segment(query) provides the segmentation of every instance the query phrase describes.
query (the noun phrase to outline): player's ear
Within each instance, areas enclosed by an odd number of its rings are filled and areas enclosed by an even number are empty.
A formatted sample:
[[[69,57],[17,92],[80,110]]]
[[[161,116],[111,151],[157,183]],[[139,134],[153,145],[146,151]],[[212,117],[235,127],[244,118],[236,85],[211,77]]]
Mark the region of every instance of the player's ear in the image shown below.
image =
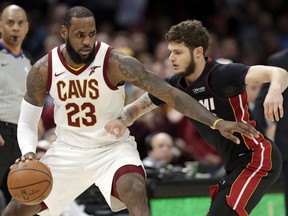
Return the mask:
[[[66,26],[64,25],[63,24],[60,28],[60,34],[62,38],[66,41],[68,37],[68,30]]]
[[[203,55],[203,47],[201,46],[199,46],[194,49],[194,54],[196,58],[198,58]]]

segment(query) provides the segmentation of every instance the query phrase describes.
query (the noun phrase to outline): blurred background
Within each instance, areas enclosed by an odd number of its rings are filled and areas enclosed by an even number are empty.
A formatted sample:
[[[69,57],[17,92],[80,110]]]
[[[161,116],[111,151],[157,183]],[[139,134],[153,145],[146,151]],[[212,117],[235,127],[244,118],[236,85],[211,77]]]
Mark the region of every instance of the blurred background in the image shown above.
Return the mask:
[[[168,60],[169,53],[165,39],[165,34],[172,25],[187,19],[199,19],[210,32],[210,46],[206,55],[225,63],[238,62],[248,65],[265,64],[269,55],[288,47],[288,0],[282,0],[61,0],[24,0],[8,1],[2,0],[0,4],[0,10],[10,4],[17,4],[23,7],[29,16],[30,28],[23,47],[27,51],[37,60],[46,54],[50,49],[63,43],[59,33],[65,12],[72,6],[81,5],[90,9],[94,14],[97,24],[97,39],[104,42],[121,51],[138,59],[148,69],[163,77],[168,76],[173,71]],[[164,215],[204,215],[209,206],[208,185],[216,182],[223,173],[223,162],[213,147],[204,141],[200,135],[196,132],[192,124],[179,113],[168,107],[162,107],[144,116],[133,124],[130,128],[131,133],[136,139],[140,156],[143,160],[152,155],[152,135],[159,133],[165,133],[172,137],[172,148],[167,149],[159,152],[171,151],[171,157],[167,162],[156,167],[147,165],[148,183],[148,192],[153,216]],[[281,179],[280,182],[256,209],[254,215],[284,216],[284,205]],[[96,187],[92,187],[83,194],[77,200],[89,215],[112,215]],[[53,115],[53,104],[48,96],[39,127],[39,150],[43,140],[48,143],[44,149],[55,139]],[[126,103],[130,103],[143,94],[143,91],[127,84]],[[254,103],[261,85],[248,87],[250,109],[254,109]],[[265,133],[273,140],[275,127],[271,123]],[[163,140],[153,140],[153,145],[164,144]],[[191,169],[191,162],[197,162],[196,168]],[[125,211],[118,214],[127,215]],[[200,209],[204,202],[204,210]],[[170,209],[164,213],[169,205]],[[176,208],[178,212],[173,213]]]
[[[164,50],[161,51],[161,42],[170,26],[186,19],[200,19],[209,30],[211,34],[213,45],[209,53],[213,58],[224,57],[247,64],[254,64],[265,63],[267,56],[272,53],[288,46],[288,1],[282,0],[173,0],[166,1],[162,0],[72,0],[24,0],[9,1],[1,0],[1,10],[8,4],[15,3],[23,7],[28,12],[30,20],[30,30],[27,38],[25,42],[25,47],[37,58],[41,57],[45,52],[45,48],[50,48],[51,43],[57,41],[50,39],[55,36],[58,36],[59,26],[62,22],[63,15],[68,7],[79,5],[87,6],[96,16],[99,39],[104,39],[115,46],[127,46],[132,49],[135,55],[146,51],[153,55],[157,59],[165,58]]]

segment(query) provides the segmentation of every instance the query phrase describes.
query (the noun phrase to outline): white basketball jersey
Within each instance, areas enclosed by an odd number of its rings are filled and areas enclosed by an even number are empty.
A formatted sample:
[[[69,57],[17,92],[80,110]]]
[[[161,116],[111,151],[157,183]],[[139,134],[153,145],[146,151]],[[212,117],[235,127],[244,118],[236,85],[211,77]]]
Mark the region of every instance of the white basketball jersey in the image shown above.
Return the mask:
[[[105,124],[110,120],[117,118],[120,114],[124,106],[125,98],[124,86],[116,87],[111,85],[107,78],[107,66],[110,52],[112,48],[102,42],[96,42],[96,57],[92,63],[86,65],[78,71],[74,70],[66,64],[61,51],[64,45],[55,48],[48,53],[48,66],[49,74],[48,91],[54,100],[55,107],[54,110],[54,118],[56,125],[57,140],[70,145],[88,148],[92,148],[113,143],[117,141],[115,137],[107,132],[104,128]],[[121,140],[128,137],[129,131],[127,130],[126,134],[121,137]]]

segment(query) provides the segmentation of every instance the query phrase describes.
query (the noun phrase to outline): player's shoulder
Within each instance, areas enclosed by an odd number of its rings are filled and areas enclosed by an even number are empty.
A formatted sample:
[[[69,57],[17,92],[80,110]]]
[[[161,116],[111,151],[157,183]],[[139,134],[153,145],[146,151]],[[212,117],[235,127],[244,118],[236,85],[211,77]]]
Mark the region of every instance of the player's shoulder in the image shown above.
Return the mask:
[[[231,71],[248,71],[248,70],[250,66],[248,66],[244,64],[236,62],[226,63],[225,64],[217,62],[216,65],[218,67],[215,67],[214,71],[221,71],[223,73],[230,73],[231,75]]]

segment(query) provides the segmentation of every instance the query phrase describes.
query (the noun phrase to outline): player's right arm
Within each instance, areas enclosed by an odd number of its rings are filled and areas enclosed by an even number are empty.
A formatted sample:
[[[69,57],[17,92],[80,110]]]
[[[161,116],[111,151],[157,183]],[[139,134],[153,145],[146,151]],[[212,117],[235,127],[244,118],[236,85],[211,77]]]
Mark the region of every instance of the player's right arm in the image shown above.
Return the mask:
[[[18,126],[17,136],[19,145],[22,155],[22,157],[16,161],[35,158],[35,154],[38,138],[38,125],[42,112],[46,96],[46,90],[48,78],[48,56],[46,55],[35,63],[32,67],[27,77],[27,91],[21,104],[20,115]]]
[[[155,74],[146,70],[140,62],[135,58],[118,53],[116,51],[111,53],[110,57],[109,57],[107,77],[112,85],[117,86],[119,83],[128,82],[140,88],[158,98],[169,105],[171,107],[185,115],[204,124],[211,126],[216,129],[218,129],[222,136],[233,141],[234,142],[239,144],[240,140],[232,133],[238,132],[248,137],[258,136],[258,131],[250,125],[238,122],[234,122],[224,121],[211,113],[201,104],[192,97],[180,90],[173,87]],[[155,108],[147,94],[139,98],[136,103],[132,103],[129,107],[126,107],[123,115],[121,115],[123,121],[118,120],[114,120],[114,126],[110,121],[106,124],[105,128],[109,133],[114,134],[118,139],[121,135],[125,125],[131,125],[135,119],[136,119]],[[121,122],[125,123],[121,126]]]

